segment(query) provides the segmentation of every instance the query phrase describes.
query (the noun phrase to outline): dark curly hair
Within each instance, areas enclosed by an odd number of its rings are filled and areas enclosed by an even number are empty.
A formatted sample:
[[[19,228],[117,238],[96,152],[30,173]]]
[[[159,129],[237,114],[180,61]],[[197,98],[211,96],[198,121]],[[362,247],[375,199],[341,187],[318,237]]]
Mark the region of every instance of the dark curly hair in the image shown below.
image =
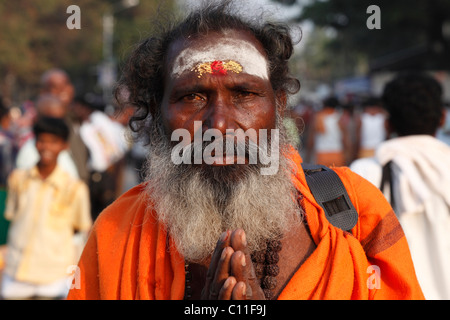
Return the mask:
[[[409,72],[399,75],[388,83],[385,87],[382,98],[383,104],[389,114],[389,121],[394,131],[400,136],[424,134],[429,135],[434,135],[440,124],[443,115],[442,88],[438,81],[425,73]]]
[[[36,137],[43,133],[47,133],[52,134],[62,139],[66,142],[68,141],[70,132],[65,120],[60,118],[50,117],[41,116],[36,122],[33,126],[33,132]]]
[[[154,35],[139,43],[129,57],[124,67],[122,75],[115,89],[115,96],[120,105],[129,105],[134,106],[136,110],[129,123],[132,130],[147,135],[148,120],[154,119],[159,116],[159,110],[164,93],[164,77],[167,53],[172,42],[181,39],[194,38],[212,32],[221,32],[232,29],[251,32],[264,48],[269,62],[270,81],[275,92],[282,92],[291,95],[300,89],[300,82],[289,74],[288,61],[293,52],[293,42],[286,25],[272,23],[250,22],[232,12],[232,1],[223,1],[219,3],[210,4],[190,13],[183,21],[168,27],[158,27],[159,34]]]

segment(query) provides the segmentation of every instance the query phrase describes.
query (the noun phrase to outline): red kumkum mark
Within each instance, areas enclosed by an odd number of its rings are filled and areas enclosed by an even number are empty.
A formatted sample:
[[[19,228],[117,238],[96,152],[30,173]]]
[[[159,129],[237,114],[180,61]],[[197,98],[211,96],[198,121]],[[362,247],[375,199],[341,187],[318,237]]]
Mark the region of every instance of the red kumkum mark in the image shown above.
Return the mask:
[[[211,68],[212,74],[219,75],[225,75],[227,74],[227,70],[225,69],[222,61],[215,61],[211,63]]]

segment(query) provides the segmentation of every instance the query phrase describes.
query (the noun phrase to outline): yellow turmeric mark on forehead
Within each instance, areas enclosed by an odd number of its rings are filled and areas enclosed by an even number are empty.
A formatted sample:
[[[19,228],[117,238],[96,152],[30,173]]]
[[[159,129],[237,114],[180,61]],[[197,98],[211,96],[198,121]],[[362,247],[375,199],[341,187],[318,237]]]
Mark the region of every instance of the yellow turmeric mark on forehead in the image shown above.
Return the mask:
[[[191,70],[198,73],[198,78],[200,78],[206,73],[217,75],[225,75],[229,72],[239,73],[243,71],[243,68],[241,64],[237,62],[232,60],[224,61],[214,60],[216,61],[201,63],[199,64]]]

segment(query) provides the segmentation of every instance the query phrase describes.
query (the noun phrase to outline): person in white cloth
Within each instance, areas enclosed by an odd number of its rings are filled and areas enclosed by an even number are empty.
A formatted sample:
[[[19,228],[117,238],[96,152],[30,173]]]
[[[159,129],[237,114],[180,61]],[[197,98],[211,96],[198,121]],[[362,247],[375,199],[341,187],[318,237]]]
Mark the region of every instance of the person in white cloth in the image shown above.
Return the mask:
[[[419,73],[408,73],[399,75],[385,86],[382,99],[388,114],[386,124],[389,139],[379,146],[373,158],[358,159],[351,164],[350,168],[367,179],[380,188],[391,203],[405,233],[411,252],[419,282],[426,299],[450,299],[450,273],[446,271],[450,263],[450,147],[435,137],[437,130],[443,123],[445,116],[442,99],[442,87],[435,79],[428,75]]]

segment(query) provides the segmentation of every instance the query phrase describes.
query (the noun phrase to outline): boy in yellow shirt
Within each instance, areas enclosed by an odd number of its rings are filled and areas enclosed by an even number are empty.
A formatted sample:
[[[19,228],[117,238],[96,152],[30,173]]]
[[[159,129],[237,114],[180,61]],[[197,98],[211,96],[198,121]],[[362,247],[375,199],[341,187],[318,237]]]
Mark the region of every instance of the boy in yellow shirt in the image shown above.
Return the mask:
[[[27,170],[14,170],[8,180],[8,195],[5,216],[11,223],[8,235],[7,252],[2,282],[1,293],[2,298],[7,299],[60,298],[65,297],[71,285],[69,275],[77,259],[73,237],[75,231],[87,232],[91,226],[89,195],[87,187],[81,180],[74,179],[57,165],[57,157],[60,152],[68,147],[69,130],[63,119],[43,117],[36,122],[33,128],[36,139],[36,145],[40,158],[36,166]]]

